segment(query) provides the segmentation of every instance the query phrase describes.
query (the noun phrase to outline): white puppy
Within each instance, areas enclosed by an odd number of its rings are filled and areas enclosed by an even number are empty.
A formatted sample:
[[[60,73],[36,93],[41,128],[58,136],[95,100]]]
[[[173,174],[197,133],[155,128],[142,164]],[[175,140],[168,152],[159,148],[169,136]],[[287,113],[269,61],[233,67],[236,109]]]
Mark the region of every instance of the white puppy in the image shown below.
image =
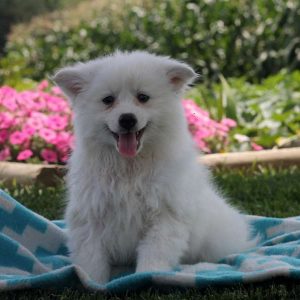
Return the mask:
[[[54,80],[71,101],[75,115],[74,122],[76,146],[69,163],[69,171],[67,179],[69,193],[66,214],[66,220],[68,228],[68,244],[73,262],[82,267],[96,282],[105,283],[110,279],[112,265],[136,264],[136,272],[153,271],[167,271],[181,263],[193,264],[200,261],[215,262],[229,254],[245,250],[253,245],[249,240],[250,230],[243,215],[226,203],[211,184],[209,172],[196,162],[197,153],[191,138],[180,100],[186,88],[197,76],[190,66],[169,58],[138,51],[130,53],[117,52],[110,56],[64,68],[55,75]]]

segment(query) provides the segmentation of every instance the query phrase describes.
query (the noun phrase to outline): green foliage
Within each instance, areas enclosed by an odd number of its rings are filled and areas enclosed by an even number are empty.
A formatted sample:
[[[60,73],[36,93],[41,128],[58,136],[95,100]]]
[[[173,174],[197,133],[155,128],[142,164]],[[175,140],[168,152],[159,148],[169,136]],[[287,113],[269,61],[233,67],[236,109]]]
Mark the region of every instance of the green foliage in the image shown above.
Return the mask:
[[[16,65],[23,66],[17,75],[23,77],[31,76],[35,81],[44,78],[46,73],[51,73],[59,66],[79,60],[87,60],[118,49],[128,50],[137,49],[145,49],[162,54],[170,55],[175,58],[187,61],[193,65],[203,77],[215,80],[222,74],[226,77],[245,75],[249,79],[259,79],[276,72],[285,67],[292,70],[300,67],[300,4],[298,0],[272,0],[268,1],[260,0],[242,0],[232,1],[218,0],[206,1],[172,0],[160,1],[154,0],[146,8],[142,6],[132,5],[132,1],[128,1],[129,5],[125,5],[120,14],[108,9],[95,10],[94,14],[87,20],[83,20],[79,25],[68,27],[63,20],[53,22],[52,26],[48,26],[46,30],[37,26],[29,37],[21,34],[7,45],[7,56],[1,61],[0,66],[5,69],[2,73],[2,82],[16,76],[15,69]]]
[[[291,73],[283,70],[276,75],[271,76],[264,80],[259,84],[252,84],[248,82],[243,78],[226,80],[221,77],[220,83],[214,83],[209,87],[204,85],[200,85],[193,89],[189,94],[200,106],[208,110],[211,116],[215,119],[219,120],[225,117],[231,118],[237,121],[238,127],[232,131],[233,136],[237,133],[250,137],[254,141],[265,148],[269,148],[275,146],[280,146],[300,139],[300,71],[295,71]]]
[[[15,182],[8,187],[0,182],[0,187],[7,192],[21,203],[30,209],[40,214],[49,219],[59,219],[63,217],[65,190],[63,185],[56,187],[47,187],[40,184],[30,185],[22,185]]]

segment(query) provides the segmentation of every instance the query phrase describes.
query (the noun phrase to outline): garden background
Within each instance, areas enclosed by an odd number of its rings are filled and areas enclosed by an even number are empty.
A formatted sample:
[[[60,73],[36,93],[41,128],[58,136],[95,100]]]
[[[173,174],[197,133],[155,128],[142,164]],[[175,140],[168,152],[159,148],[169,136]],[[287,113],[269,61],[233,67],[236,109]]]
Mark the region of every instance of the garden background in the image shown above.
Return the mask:
[[[300,2],[296,0],[237,0],[233,1],[219,0],[167,0],[163,1],[137,0],[116,1],[100,0],[1,0],[0,5],[0,161],[12,161],[54,164],[64,164],[74,144],[71,121],[72,117],[69,105],[58,88],[52,84],[51,77],[58,68],[79,60],[84,61],[109,53],[117,49],[125,50],[142,49],[159,54],[168,55],[191,64],[201,76],[183,100],[183,104],[191,133],[199,149],[206,153],[215,153],[295,147],[300,146]],[[249,213],[280,217],[300,214],[299,184],[300,174],[299,167],[293,166],[287,169],[260,168],[234,171],[217,170],[215,174],[219,185],[234,203]],[[14,185],[8,186],[1,184],[4,188],[29,207],[49,218],[57,218],[62,216],[63,187],[53,188]],[[290,298],[299,292],[297,286],[284,284],[279,286],[272,284],[252,289],[242,287],[232,290],[210,290],[203,292],[202,296],[212,299],[227,298],[243,298],[253,293],[255,299],[270,294]],[[198,291],[170,295],[179,299],[196,297]],[[73,291],[66,291],[64,297],[74,297]],[[27,297],[45,295],[40,291]],[[152,293],[148,291],[144,296],[146,300]],[[76,296],[85,298],[85,293]],[[8,298],[15,294],[7,294]]]
[[[295,0],[249,1],[245,0],[233,1],[176,1],[172,0],[164,1],[73,1],[69,0],[51,1],[28,1],[1,1],[0,8],[1,20],[7,26],[1,26],[0,93],[0,160],[43,161],[64,163],[73,144],[71,128],[71,114],[68,104],[57,89],[52,87],[50,77],[60,67],[76,61],[85,61],[119,49],[125,50],[144,49],[176,58],[190,63],[200,75],[198,82],[188,95],[184,104],[191,131],[198,146],[204,153],[267,149],[299,145],[300,101],[300,3]],[[195,106],[195,101],[201,108]]]

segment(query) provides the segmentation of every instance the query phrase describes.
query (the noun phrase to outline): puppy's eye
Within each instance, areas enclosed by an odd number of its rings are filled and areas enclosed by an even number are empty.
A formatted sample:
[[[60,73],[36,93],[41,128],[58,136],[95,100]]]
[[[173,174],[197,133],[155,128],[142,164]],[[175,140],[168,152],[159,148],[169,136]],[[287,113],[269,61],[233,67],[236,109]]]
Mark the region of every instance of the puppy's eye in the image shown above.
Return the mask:
[[[147,102],[150,98],[150,96],[140,93],[137,95],[137,99],[142,103],[143,103]]]
[[[102,101],[105,105],[109,105],[113,103],[115,99],[115,97],[111,95],[108,96],[102,99]]]

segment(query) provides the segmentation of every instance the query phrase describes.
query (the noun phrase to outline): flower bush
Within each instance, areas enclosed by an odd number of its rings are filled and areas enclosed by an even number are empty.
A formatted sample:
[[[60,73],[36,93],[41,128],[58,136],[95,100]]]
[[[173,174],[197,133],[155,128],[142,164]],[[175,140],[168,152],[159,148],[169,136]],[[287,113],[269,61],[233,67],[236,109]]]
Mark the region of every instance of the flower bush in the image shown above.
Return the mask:
[[[42,162],[49,163],[65,163],[74,144],[74,140],[71,123],[72,115],[70,107],[67,101],[63,96],[59,88],[55,87],[50,88],[47,81],[42,81],[38,86],[36,90],[27,90],[19,92],[8,86],[4,86],[0,88],[0,161]],[[237,125],[235,121],[229,118],[225,118],[218,122],[210,118],[209,113],[201,108],[191,99],[186,99],[182,101],[189,128],[195,142],[199,149],[205,153],[218,152],[224,152],[228,150],[228,145],[232,144],[232,131]],[[240,141],[242,144],[243,138],[250,142],[249,138],[241,135]],[[253,145],[253,150],[260,150],[260,145]]]
[[[196,101],[197,104],[209,112],[211,118],[215,120],[221,120],[226,117],[234,119],[237,123],[237,127],[229,133],[233,135],[236,144],[231,140],[229,151],[240,151],[248,150],[246,144],[252,143],[253,150],[259,149],[254,145],[258,144],[265,148],[273,148],[294,147],[300,144],[300,71],[289,72],[283,69],[282,71],[265,79],[260,83],[249,83],[243,78],[229,78],[228,81],[222,76],[219,83],[214,83],[209,87],[202,84],[198,85],[189,92],[188,96]]]
[[[226,152],[234,150],[237,151],[242,151],[249,150],[258,151],[263,149],[263,147],[253,142],[248,136],[236,133],[237,122],[235,120],[225,117],[219,122],[213,119],[208,112],[197,105],[194,100],[186,99],[183,102],[184,109],[190,131],[196,144],[201,151],[207,153]]]
[[[71,123],[72,114],[67,101],[63,98],[60,90],[56,87],[50,88],[47,81],[42,81],[38,86],[36,90],[27,90],[19,92],[10,87],[4,86],[0,88],[0,161],[20,161],[37,162],[42,161],[50,163],[65,163],[73,143],[73,137]]]
[[[208,112],[200,108],[192,99],[187,99],[183,100],[183,104],[190,131],[197,146],[204,152],[208,153],[212,152],[216,152],[216,150],[222,151],[229,141],[229,134],[228,136],[229,131],[237,125],[235,121],[229,118],[225,118],[220,122],[211,119]]]

